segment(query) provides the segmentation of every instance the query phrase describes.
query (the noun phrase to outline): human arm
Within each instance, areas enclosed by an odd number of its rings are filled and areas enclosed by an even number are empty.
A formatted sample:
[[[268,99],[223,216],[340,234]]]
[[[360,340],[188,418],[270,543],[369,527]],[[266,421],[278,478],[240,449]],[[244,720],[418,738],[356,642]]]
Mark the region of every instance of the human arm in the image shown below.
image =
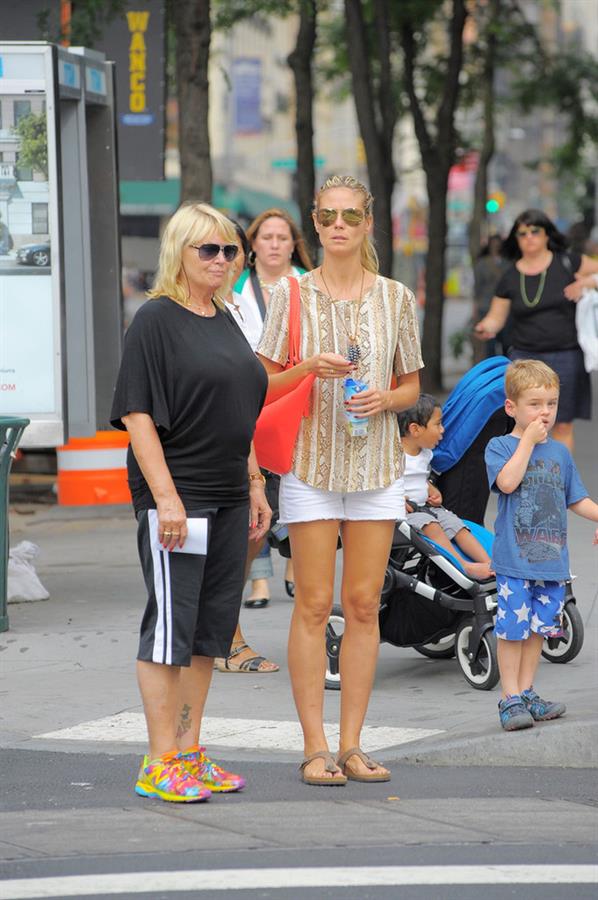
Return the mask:
[[[345,402],[345,408],[359,418],[365,418],[386,411],[398,412],[413,406],[416,402],[420,392],[420,386],[419,371],[398,375],[398,385],[395,389],[384,390],[376,388],[369,388],[355,395],[349,400]]]
[[[499,472],[495,480],[496,485],[501,492],[505,494],[513,493],[520,485],[528,466],[531,455],[536,444],[545,441],[548,436],[547,430],[541,419],[536,419],[527,426],[515,451]]]
[[[598,288],[598,260],[592,258],[586,255],[582,255],[580,268],[575,272],[575,280],[569,284],[564,288],[564,293],[568,300],[575,302],[580,299],[585,289],[594,289]]]
[[[428,482],[428,492],[427,503],[431,506],[436,507],[440,507],[442,504],[442,495],[438,488],[430,482]]]
[[[509,316],[511,305],[510,299],[496,296],[492,299],[487,315],[475,325],[474,330],[476,337],[482,340],[488,340],[495,337],[498,332],[500,332],[505,325]]]
[[[569,508],[575,514],[594,522],[598,522],[598,504],[588,497],[586,497],[570,505]],[[598,544],[598,528],[597,528],[594,535],[593,544]]]
[[[166,549],[171,550],[178,545],[182,548],[187,536],[186,511],[178,494],[166,462],[162,446],[155,426],[149,414],[140,412],[131,412],[120,419],[128,431],[134,455],[156,503],[158,518],[158,539]]]
[[[280,364],[258,353],[258,357],[268,373],[269,378],[268,383],[267,402],[270,403],[289,392],[294,387],[308,374],[313,373],[316,377],[337,379],[346,377],[354,370],[354,366],[345,358],[338,354],[330,353],[323,353],[309,358],[290,368],[286,369]]]
[[[265,495],[265,484],[262,478],[253,478],[249,477],[250,516],[250,529],[249,540],[258,541],[267,533],[270,527],[272,512]],[[252,441],[248,458],[248,476],[261,474],[254,447]]]

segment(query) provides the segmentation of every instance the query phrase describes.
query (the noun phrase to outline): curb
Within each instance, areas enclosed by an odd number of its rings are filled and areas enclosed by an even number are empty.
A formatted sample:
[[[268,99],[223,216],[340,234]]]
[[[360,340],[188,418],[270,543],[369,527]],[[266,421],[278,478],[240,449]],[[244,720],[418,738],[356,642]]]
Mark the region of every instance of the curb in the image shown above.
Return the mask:
[[[507,734],[497,727],[491,732],[477,736],[427,739],[418,746],[411,744],[392,754],[393,759],[403,763],[445,766],[521,766],[577,768],[598,768],[598,719],[537,723],[533,728]]]

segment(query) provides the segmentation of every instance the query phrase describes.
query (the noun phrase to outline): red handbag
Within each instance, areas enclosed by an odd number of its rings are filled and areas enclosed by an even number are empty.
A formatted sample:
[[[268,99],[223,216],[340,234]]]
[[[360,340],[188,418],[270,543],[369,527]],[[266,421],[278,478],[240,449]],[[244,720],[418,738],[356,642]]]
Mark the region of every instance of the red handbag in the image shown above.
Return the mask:
[[[281,475],[289,472],[292,466],[294,450],[302,417],[309,414],[309,401],[315,375],[310,372],[298,383],[289,388],[288,392],[265,404],[258,418],[254,435],[254,445],[259,466]],[[296,278],[289,277],[290,290],[288,360],[285,369],[291,368],[300,362],[300,289]]]

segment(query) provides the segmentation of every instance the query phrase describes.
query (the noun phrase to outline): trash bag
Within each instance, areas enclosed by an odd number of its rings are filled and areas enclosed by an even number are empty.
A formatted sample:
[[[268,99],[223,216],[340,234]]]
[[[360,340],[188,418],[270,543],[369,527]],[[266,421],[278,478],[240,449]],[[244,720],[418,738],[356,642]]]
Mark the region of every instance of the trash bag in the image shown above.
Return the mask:
[[[7,578],[7,602],[16,602],[45,600],[49,599],[49,594],[42,584],[37,575],[32,562],[39,554],[39,546],[29,541],[22,541],[9,551]]]

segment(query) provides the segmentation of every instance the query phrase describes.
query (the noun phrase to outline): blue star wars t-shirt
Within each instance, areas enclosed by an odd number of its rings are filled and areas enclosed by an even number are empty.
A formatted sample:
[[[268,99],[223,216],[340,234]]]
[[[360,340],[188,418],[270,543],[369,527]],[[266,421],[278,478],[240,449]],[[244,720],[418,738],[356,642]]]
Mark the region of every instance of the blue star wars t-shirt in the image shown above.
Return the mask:
[[[530,458],[527,469],[518,488],[510,494],[503,494],[496,485],[497,476],[518,447],[519,438],[511,435],[492,438],[484,452],[490,488],[498,494],[498,514],[495,525],[495,537],[492,556],[492,566],[497,573],[525,579],[566,580],[570,577],[567,543],[567,507],[588,496],[569,451],[564,445],[550,438],[544,443],[536,444]]]

